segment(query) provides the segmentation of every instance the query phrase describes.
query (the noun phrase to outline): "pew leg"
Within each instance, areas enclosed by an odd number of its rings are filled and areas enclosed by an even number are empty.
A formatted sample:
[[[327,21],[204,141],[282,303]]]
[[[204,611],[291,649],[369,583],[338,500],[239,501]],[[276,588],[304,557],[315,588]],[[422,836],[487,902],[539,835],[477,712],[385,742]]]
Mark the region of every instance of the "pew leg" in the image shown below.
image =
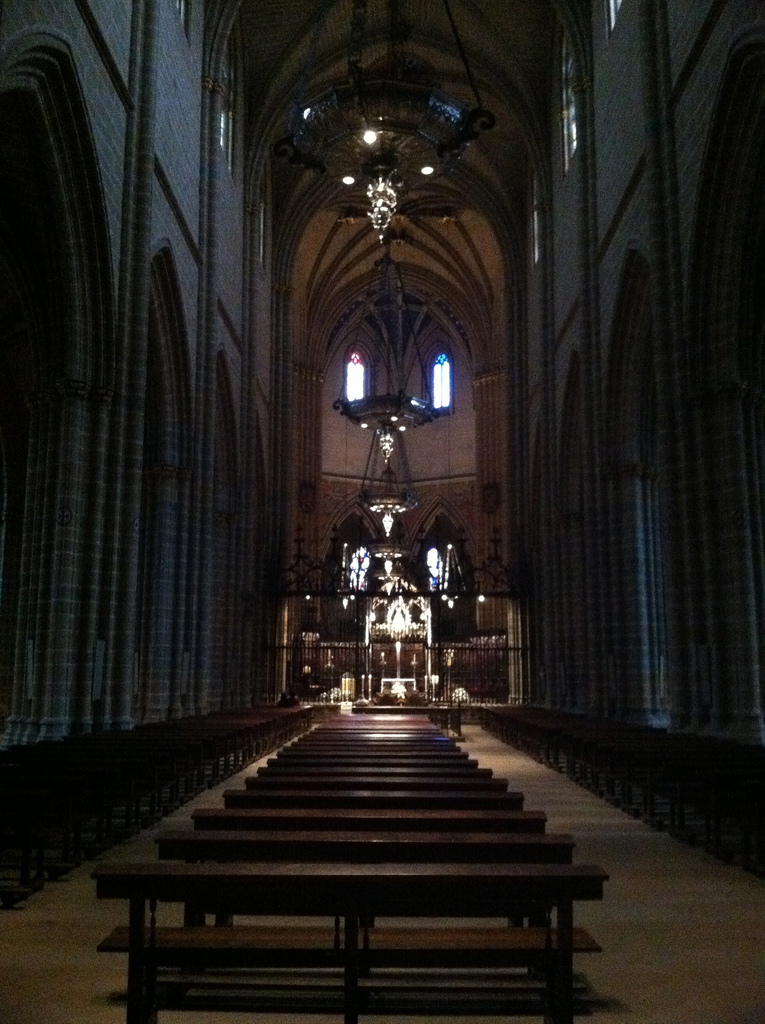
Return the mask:
[[[146,1024],[151,1008],[145,1006],[144,968],[146,909],[143,897],[132,897],[129,906],[129,940],[126,1024]]]
[[[346,912],[344,935],[345,944],[344,969],[344,1024],[358,1024],[359,1008],[358,996],[359,956],[358,940],[359,936],[359,916],[355,907]]]
[[[573,903],[569,900],[563,900],[558,904],[557,912],[558,948],[553,959],[555,965],[552,971],[552,978],[548,980],[548,986],[553,990],[549,993],[551,1005],[547,1008],[551,1024],[573,1024]]]

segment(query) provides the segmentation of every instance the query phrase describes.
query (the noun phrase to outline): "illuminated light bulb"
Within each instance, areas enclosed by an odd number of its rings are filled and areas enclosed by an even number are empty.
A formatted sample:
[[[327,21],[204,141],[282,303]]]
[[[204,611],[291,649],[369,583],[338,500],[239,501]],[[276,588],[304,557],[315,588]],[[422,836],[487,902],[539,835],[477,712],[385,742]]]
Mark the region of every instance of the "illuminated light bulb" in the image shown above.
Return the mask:
[[[426,165],[421,168],[421,173],[426,176],[430,175],[434,173],[434,169],[431,165]]]
[[[394,415],[393,414],[390,418],[391,422],[395,422],[398,420],[398,416]]]
[[[360,425],[361,428],[364,429],[368,428],[368,424],[366,422],[362,422]]]
[[[376,142],[378,137],[376,131],[369,129],[364,132],[363,137],[363,141],[368,145],[372,145]]]
[[[355,182],[355,177],[351,175],[346,175],[342,178],[342,182],[346,185],[353,185]]]
[[[482,594],[481,593],[478,597],[478,601],[481,603],[485,602],[486,599],[484,595]]]
[[[397,428],[402,432],[406,430],[406,426],[402,424]]]

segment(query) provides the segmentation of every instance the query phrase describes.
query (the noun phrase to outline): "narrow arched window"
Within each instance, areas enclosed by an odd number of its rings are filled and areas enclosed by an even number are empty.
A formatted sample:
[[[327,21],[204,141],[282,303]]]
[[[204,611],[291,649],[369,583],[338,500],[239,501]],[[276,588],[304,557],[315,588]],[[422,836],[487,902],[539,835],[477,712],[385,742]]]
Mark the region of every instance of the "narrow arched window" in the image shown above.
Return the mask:
[[[221,78],[222,94],[220,120],[220,145],[224,152],[228,168],[233,171],[235,151],[235,131],[234,131],[238,82],[235,40],[233,31],[227,43]]]
[[[451,362],[445,353],[440,353],[434,361],[432,373],[432,384],[433,406],[437,409],[448,409],[451,405]]]
[[[188,35],[189,27],[189,12],[190,0],[176,0],[176,6],[184,30]]]
[[[573,55],[567,38],[564,33],[562,40],[561,49],[561,100],[562,106],[561,113],[562,135],[563,168],[565,174],[568,170],[577,146],[577,118],[575,88],[575,68]]]
[[[434,590],[438,588],[442,581],[443,561],[440,553],[435,546],[427,550],[426,561],[429,577],[430,589]]]
[[[531,219],[532,257],[534,265],[539,262],[541,251],[541,204],[539,196],[539,187],[537,175],[533,173],[532,180],[532,215]]]
[[[361,355],[357,352],[353,352],[350,356],[346,365],[346,382],[345,393],[347,401],[354,401],[365,397],[365,368]]]
[[[365,547],[360,547],[355,550],[350,562],[349,573],[349,578],[350,588],[354,590],[367,590],[367,577],[370,561],[370,556],[368,551]]]
[[[609,33],[613,30],[618,12],[621,5],[621,0],[606,0],[606,7],[607,29]]]

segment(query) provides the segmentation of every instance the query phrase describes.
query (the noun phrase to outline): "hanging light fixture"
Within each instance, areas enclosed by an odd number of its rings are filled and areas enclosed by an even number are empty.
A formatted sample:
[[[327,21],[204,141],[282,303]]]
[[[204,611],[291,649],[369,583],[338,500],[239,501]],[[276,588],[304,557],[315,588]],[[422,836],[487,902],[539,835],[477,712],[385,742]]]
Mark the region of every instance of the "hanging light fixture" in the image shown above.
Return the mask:
[[[411,394],[412,381],[428,383],[418,339],[418,314],[405,290],[400,267],[387,252],[375,265],[380,274],[379,286],[372,287],[360,312],[357,331],[374,329],[378,351],[382,358],[376,389],[360,398],[349,398],[343,392],[332,407],[360,427],[375,429],[377,441],[385,458],[389,459],[394,446],[394,438],[403,434],[408,427],[415,427],[430,422],[439,415],[440,410],[435,408],[428,392],[423,397]]]
[[[387,53],[362,66],[365,48],[373,49],[365,40],[368,0],[354,0],[349,34],[347,79],[332,85],[309,101],[303,97],[310,80],[310,68],[305,67],[299,79],[301,93],[294,100],[288,134],[275,144],[275,153],[293,164],[328,173],[348,186],[366,182],[366,195],[370,203],[369,216],[381,242],[385,241],[402,194],[431,176],[450,172],[468,145],[496,123],[493,114],[483,107],[447,0],[443,4],[457,52],[461,60],[476,104],[472,107],[440,89],[436,74],[423,60],[405,47],[413,32],[401,15],[401,0],[386,0],[388,30]],[[313,56],[321,23],[317,20],[308,59]]]
[[[395,472],[392,461],[394,453],[388,458],[383,457],[380,466],[380,451],[377,438],[373,438],[371,451],[361,489],[361,502],[372,512],[380,517],[387,538],[391,537],[396,516],[417,507],[419,499],[411,483],[411,477],[403,443],[397,445],[395,453],[400,473]]]

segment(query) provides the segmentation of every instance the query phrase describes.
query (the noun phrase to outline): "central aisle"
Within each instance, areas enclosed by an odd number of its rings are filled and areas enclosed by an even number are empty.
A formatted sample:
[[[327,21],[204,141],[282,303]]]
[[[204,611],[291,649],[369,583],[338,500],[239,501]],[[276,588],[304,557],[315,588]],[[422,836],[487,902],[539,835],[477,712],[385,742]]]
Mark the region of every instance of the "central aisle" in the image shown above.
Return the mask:
[[[581,958],[575,967],[585,975],[599,1002],[589,1019],[595,1024],[763,1024],[765,1014],[765,883],[633,820],[568,780],[509,748],[475,726],[467,726],[463,748],[525,795],[525,808],[546,811],[549,831],[574,833],[576,860],[601,864],[610,874],[603,902],[582,903],[576,918],[603,945],[603,954]],[[4,1024],[124,1024],[125,956],[96,954],[96,944],[126,913],[121,903],[95,900],[90,861],[60,883],[48,885],[21,909],[0,913],[0,1018]],[[338,1016],[162,1012],[158,1024],[301,1024],[339,1024]],[[155,859],[155,828],[104,855],[109,860]],[[221,805],[220,787],[193,800],[157,827],[183,827],[196,807]],[[499,1018],[405,1018],[412,1024],[470,1024]],[[254,773],[260,762],[225,782],[226,788],[244,785],[244,776]],[[363,1017],[370,1024],[392,1024],[394,1017]],[[520,1024],[540,1019],[515,1017]]]

